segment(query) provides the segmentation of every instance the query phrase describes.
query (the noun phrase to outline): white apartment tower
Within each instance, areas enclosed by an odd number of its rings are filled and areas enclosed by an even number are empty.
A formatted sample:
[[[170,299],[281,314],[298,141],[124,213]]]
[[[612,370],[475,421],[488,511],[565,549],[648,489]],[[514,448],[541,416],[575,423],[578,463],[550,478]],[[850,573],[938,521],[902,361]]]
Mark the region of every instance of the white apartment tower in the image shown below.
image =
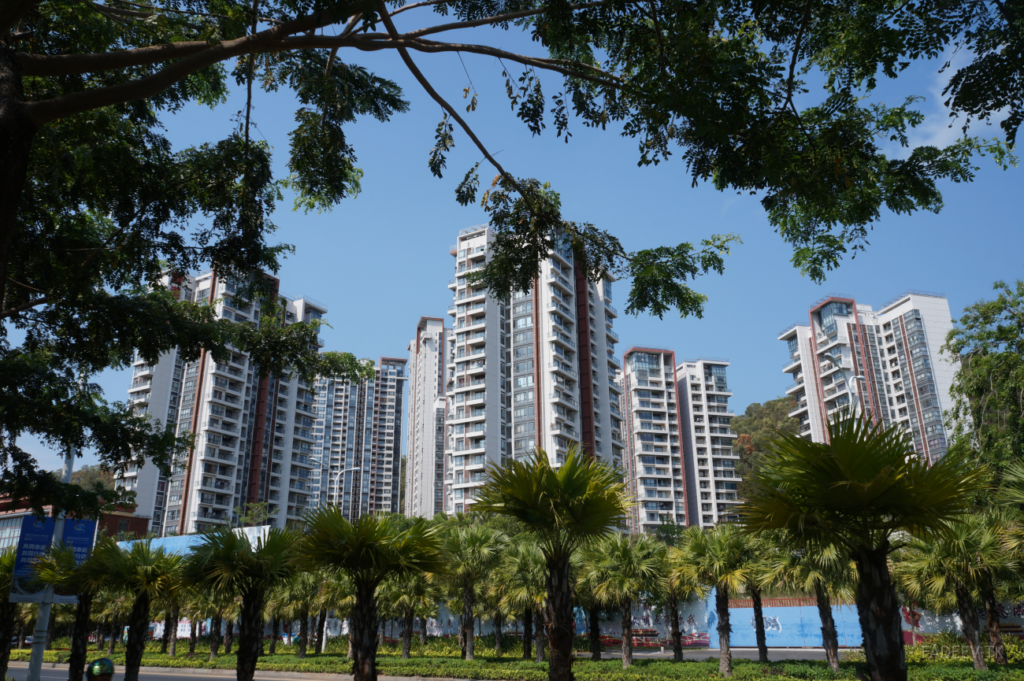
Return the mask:
[[[615,332],[611,329],[617,312],[611,303],[611,283],[590,283],[574,265],[570,249],[556,248],[542,264],[540,276],[528,293],[516,292],[507,299],[498,299],[470,283],[467,276],[485,265],[493,235],[485,225],[462,230],[450,251],[455,258],[455,278],[448,283],[455,296],[448,313],[455,319],[448,338],[447,401],[445,444],[445,509],[450,514],[469,510],[479,486],[483,484],[486,464],[500,465],[511,457],[528,456],[538,447],[546,451],[553,465],[558,465],[573,442],[604,461],[622,466],[621,417],[611,409],[622,391],[614,381],[621,363],[614,357]]]
[[[312,389],[296,376],[262,378],[245,353],[233,348],[222,364],[204,351],[196,361],[186,361],[176,350],[168,353],[152,366],[139,359],[134,364],[129,396],[137,411],[150,413],[156,427],[173,427],[179,435],[194,434],[196,443],[183,459],[173,463],[170,479],[163,476],[155,466],[130,467],[117,481],[118,486],[137,491],[137,515],[151,517],[151,531],[164,535],[193,533],[236,522],[234,508],[266,501],[274,525],[284,528],[299,518],[310,503],[310,480],[320,464],[312,457],[314,416]],[[176,296],[215,306],[216,318],[238,322],[260,322],[261,305],[237,298],[235,284],[210,272],[165,282]],[[290,299],[279,297],[280,308],[274,312],[284,324],[321,318],[327,307],[308,298]],[[275,291],[279,282],[271,280]]]
[[[399,512],[401,451],[404,386],[406,379],[406,359],[381,357],[373,377],[354,383],[346,377],[319,377],[316,387],[316,458],[319,464],[316,494],[318,503],[338,506],[347,520],[354,521],[363,515],[381,512]]]
[[[409,344],[409,413],[408,440],[405,463],[406,489],[404,514],[408,516],[430,518],[444,511],[443,485],[444,471],[445,356],[447,351],[446,332],[443,319],[424,317],[418,322],[416,336]]]
[[[663,524],[688,525],[687,500],[689,493],[686,476],[686,469],[681,442],[683,435],[676,392],[676,367],[674,351],[647,347],[630,349],[624,354],[623,380],[627,451],[624,463],[627,484],[636,504],[631,511],[630,523],[632,532],[649,532]]]
[[[899,423],[911,439],[914,450],[927,461],[937,461],[946,453],[947,443],[941,414],[951,406],[949,392],[955,369],[939,352],[952,325],[948,302],[942,294],[908,291],[882,306],[878,311],[857,302],[852,296],[833,295],[816,302],[809,310],[809,325],[793,324],[777,337],[788,344],[789,356],[782,371],[792,375],[793,382],[785,391],[797,399],[797,405],[790,415],[800,420],[800,434],[816,442],[827,442],[827,421],[846,407],[886,426]]]
[[[737,491],[740,480],[735,470],[739,457],[732,449],[736,436],[731,429],[731,419],[735,416],[729,405],[730,392],[727,379],[728,360],[704,358],[696,360],[683,360],[676,366],[677,392],[679,397],[688,495],[687,499],[689,524],[709,528],[722,522],[738,522],[736,507],[739,503]]]

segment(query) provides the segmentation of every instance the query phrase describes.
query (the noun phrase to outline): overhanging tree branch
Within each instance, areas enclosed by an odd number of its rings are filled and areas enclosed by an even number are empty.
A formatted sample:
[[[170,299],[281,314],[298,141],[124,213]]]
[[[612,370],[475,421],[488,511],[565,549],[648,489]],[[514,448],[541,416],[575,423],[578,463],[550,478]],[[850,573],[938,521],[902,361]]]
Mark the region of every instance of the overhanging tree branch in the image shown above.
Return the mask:
[[[440,96],[418,68],[405,47],[397,44],[399,35],[393,22],[387,12],[386,6],[382,2],[379,6],[379,12],[389,34],[395,43],[401,57],[412,74],[425,90],[462,128],[478,148],[491,165],[526,199],[526,196],[516,179],[512,176],[498,163],[465,121],[458,113],[444,98]]]

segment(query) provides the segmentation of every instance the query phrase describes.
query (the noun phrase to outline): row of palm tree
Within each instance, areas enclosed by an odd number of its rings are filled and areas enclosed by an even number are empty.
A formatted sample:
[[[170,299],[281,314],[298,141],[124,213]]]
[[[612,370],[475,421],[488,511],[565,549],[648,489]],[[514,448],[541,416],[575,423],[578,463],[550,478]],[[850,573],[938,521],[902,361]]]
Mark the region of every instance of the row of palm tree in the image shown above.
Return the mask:
[[[869,672],[873,681],[906,681],[899,605],[913,599],[938,611],[966,613],[977,602],[986,606],[988,635],[998,637],[998,600],[1014,582],[1024,534],[1011,510],[1021,501],[1008,498],[1004,509],[978,512],[988,474],[953,453],[930,467],[909,454],[904,434],[846,417],[831,425],[828,444],[811,443],[794,436],[781,436],[750,477],[741,523],[704,530],[688,527],[671,547],[651,536],[623,533],[631,502],[618,472],[574,449],[556,469],[544,452],[491,470],[471,515],[427,520],[367,515],[351,523],[334,507],[319,508],[307,516],[302,530],[271,530],[255,544],[228,529],[210,532],[191,555],[179,558],[141,541],[124,548],[104,539],[81,567],[59,548],[38,563],[40,579],[77,590],[79,597],[71,679],[80,678],[90,624],[129,625],[126,681],[136,681],[151,618],[164,617],[168,653],[174,653],[178,617],[211,621],[210,656],[219,654],[221,621],[229,622],[223,643],[228,650],[237,624],[238,680],[251,681],[269,624],[272,655],[280,628],[298,622],[300,658],[313,638],[322,652],[327,612],[349,620],[349,651],[356,681],[374,681],[382,621],[398,621],[404,657],[410,654],[415,619],[421,620],[421,636],[441,603],[459,616],[459,639],[465,659],[475,657],[474,621],[490,619],[500,649],[505,621],[523,623],[523,656],[547,657],[551,681],[572,681],[575,607],[586,610],[592,656],[601,657],[598,624],[603,613],[621,617],[623,666],[632,663],[632,611],[637,602],[656,607],[666,616],[675,659],[683,659],[678,607],[714,589],[722,675],[731,676],[729,599],[741,595],[752,600],[759,655],[768,661],[761,597],[767,593],[803,593],[814,597],[821,617],[823,643],[830,664],[838,670],[838,638],[831,605],[852,598],[858,609]],[[92,601],[101,593],[107,602],[99,613],[91,613]],[[967,637],[976,646],[978,637],[967,624]],[[195,652],[195,624],[188,647]]]

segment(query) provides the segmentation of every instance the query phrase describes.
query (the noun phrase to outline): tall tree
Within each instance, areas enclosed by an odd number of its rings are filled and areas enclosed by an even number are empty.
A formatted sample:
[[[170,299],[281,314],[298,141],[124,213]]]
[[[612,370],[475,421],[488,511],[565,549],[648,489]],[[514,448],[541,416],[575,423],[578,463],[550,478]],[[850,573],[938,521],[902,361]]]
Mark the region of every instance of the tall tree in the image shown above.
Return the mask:
[[[129,547],[123,549],[113,542],[106,542],[94,548],[94,557],[98,566],[106,572],[111,582],[124,592],[131,603],[128,619],[128,637],[125,649],[125,681],[138,681],[145,644],[149,634],[150,612],[151,602],[166,590],[175,586],[180,582],[177,575],[181,565],[181,556],[167,554],[163,548],[152,548],[150,540],[133,542]]]
[[[596,597],[619,610],[622,630],[621,657],[623,669],[632,665],[633,657],[632,624],[634,604],[645,595],[654,592],[657,587],[658,570],[661,566],[666,549],[664,544],[646,535],[615,534],[595,543],[585,551],[581,579],[589,585]]]
[[[110,585],[110,576],[104,564],[94,554],[78,565],[73,548],[60,545],[51,548],[46,555],[40,557],[33,566],[36,577],[39,581],[52,587],[61,593],[74,594],[77,598],[71,638],[71,649],[69,659],[69,681],[78,681],[85,674],[88,652],[88,641],[91,626],[93,601],[98,591]],[[101,537],[100,543],[110,543],[109,539]]]
[[[616,470],[588,456],[574,445],[569,449],[561,466],[556,469],[551,465],[547,453],[538,449],[531,458],[517,459],[500,468],[492,468],[474,506],[477,512],[508,515],[521,521],[534,531],[546,563],[546,623],[550,648],[549,677],[551,681],[571,681],[574,633],[572,587],[570,567],[573,554],[582,544],[608,535],[624,523],[629,503],[628,492]]]
[[[999,293],[994,300],[982,301],[969,306],[948,336],[942,350],[957,367],[950,390],[954,402],[947,414],[954,444],[965,448],[980,461],[990,465],[999,482],[1007,465],[1024,459],[1024,281],[1017,280],[1013,286],[1000,281],[992,287]],[[920,371],[931,372],[931,368],[924,366]]]
[[[248,538],[225,527],[203,536],[203,541],[190,555],[185,566],[186,577],[196,585],[239,597],[240,605],[238,617],[239,637],[236,668],[238,681],[252,681],[262,646],[264,623],[264,609],[268,592],[294,573],[296,558],[293,550],[294,538],[290,532],[272,528],[253,545]]]
[[[814,443],[795,435],[781,436],[753,473],[747,500],[740,508],[741,517],[750,533],[768,529],[786,529],[797,538],[840,545],[854,561],[858,575],[856,602],[863,635],[867,662],[872,681],[907,681],[899,605],[888,563],[890,553],[899,545],[893,537],[909,534],[925,539],[949,533],[951,525],[971,504],[972,498],[987,484],[987,471],[969,464],[953,452],[930,466],[914,454],[901,428],[869,424],[847,412],[829,424],[829,443]]]
[[[747,539],[734,524],[723,524],[706,531],[696,525],[688,528],[680,547],[673,550],[676,578],[686,582],[698,582],[715,589],[715,602],[720,648],[719,672],[725,677],[731,677],[733,672],[730,642],[731,626],[728,602],[731,594],[738,593],[749,581]]]
[[[323,507],[308,515],[306,519],[306,530],[297,547],[304,569],[321,567],[343,571],[352,579],[355,597],[350,626],[350,637],[354,656],[353,673],[355,681],[376,681],[377,634],[379,627],[377,589],[386,578],[424,572],[440,572],[444,566],[439,549],[438,530],[419,519],[405,526],[393,516],[363,515],[354,523],[347,520],[337,507]]]
[[[479,522],[475,522],[467,527],[454,526],[442,537],[441,550],[447,561],[446,575],[458,591],[461,598],[463,608],[460,621],[464,647],[463,658],[469,660],[474,660],[474,609],[476,593],[480,584],[497,564],[503,551],[508,544],[508,538],[503,534]]]
[[[544,555],[534,536],[527,533],[523,533],[516,536],[507,549],[502,552],[501,560],[496,568],[491,588],[498,601],[503,613],[510,618],[521,618],[523,622],[523,658],[530,660],[534,625],[534,613],[541,613],[547,596],[546,583],[546,564]],[[539,619],[536,627],[541,627]]]

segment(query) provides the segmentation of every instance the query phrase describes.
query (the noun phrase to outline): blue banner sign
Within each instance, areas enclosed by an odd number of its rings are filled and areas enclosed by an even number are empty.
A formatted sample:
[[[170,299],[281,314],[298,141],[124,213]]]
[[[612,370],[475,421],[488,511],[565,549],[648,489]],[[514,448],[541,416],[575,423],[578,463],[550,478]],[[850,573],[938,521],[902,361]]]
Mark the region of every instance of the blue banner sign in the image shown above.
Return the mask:
[[[54,519],[50,517],[41,517],[26,515],[23,519],[16,556],[10,598],[10,602],[29,603],[42,603],[44,591],[31,584],[34,563],[37,558],[43,555],[49,550],[54,534]]]

